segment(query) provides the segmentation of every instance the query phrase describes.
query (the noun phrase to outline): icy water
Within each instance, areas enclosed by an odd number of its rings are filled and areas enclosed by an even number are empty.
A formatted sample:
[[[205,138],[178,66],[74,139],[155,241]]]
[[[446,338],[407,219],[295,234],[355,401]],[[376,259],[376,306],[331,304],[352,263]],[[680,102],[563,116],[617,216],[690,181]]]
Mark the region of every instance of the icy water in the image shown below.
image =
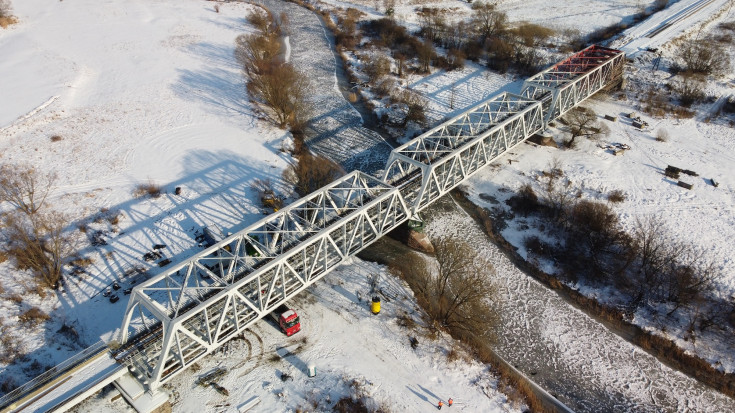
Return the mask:
[[[470,243],[480,255],[491,258],[496,270],[488,273],[500,288],[503,300],[499,305],[503,320],[495,350],[504,358],[576,412],[735,412],[735,401],[687,376],[664,365],[654,357],[610,331],[604,326],[570,305],[556,294],[517,268],[496,245],[491,242],[474,220],[449,197],[445,197],[423,214],[425,218],[430,217],[427,232],[433,237],[444,235],[456,236]]]

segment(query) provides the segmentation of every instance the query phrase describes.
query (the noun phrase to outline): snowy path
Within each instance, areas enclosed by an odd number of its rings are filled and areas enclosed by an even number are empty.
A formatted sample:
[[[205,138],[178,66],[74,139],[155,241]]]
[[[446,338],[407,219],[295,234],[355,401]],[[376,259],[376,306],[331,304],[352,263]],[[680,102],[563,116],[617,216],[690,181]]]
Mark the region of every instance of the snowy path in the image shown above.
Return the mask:
[[[339,89],[336,71],[336,59],[332,51],[333,45],[331,40],[316,14],[293,3],[275,0],[265,0],[261,3],[276,15],[287,13],[289,22],[290,60],[298,69],[304,71],[311,81],[314,94],[311,130],[307,139],[307,144],[312,151],[329,158],[341,165],[347,171],[358,169],[365,172],[372,173],[384,166],[391,148],[377,133],[361,126],[363,121],[359,113],[344,98]]]
[[[489,257],[495,265],[497,282],[504,299],[500,306],[503,320],[496,351],[548,391],[577,412],[680,412],[699,411],[718,412],[735,411],[735,401],[683,374],[667,367],[650,355],[611,332],[604,326],[572,306],[514,266],[498,247],[492,244],[471,218],[458,207],[441,206],[452,201],[449,197],[429,209],[425,217],[431,217],[427,230],[432,236],[453,235],[464,239],[476,248],[477,253]]]

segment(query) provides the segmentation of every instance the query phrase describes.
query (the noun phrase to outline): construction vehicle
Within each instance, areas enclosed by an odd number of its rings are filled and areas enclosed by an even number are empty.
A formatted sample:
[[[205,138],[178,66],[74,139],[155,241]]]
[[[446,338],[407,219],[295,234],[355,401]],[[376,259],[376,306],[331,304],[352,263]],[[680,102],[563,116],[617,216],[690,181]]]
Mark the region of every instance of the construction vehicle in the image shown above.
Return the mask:
[[[262,192],[261,197],[261,203],[265,208],[269,208],[273,210],[273,212],[277,212],[281,208],[283,204],[283,199],[275,194],[271,189],[267,189]]]
[[[291,309],[286,304],[282,304],[269,314],[279,325],[282,331],[288,336],[290,336],[300,331],[300,324],[299,317],[295,310]]]

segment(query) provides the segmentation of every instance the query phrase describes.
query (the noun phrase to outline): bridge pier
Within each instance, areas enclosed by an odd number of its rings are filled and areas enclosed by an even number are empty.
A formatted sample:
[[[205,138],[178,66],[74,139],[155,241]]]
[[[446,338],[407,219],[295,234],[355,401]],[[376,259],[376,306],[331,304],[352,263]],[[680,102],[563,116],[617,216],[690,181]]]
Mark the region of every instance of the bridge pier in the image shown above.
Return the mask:
[[[128,404],[132,407],[139,413],[164,413],[171,412],[171,406],[169,402],[169,396],[165,391],[160,388],[153,390],[146,390],[143,386],[130,372],[126,372],[123,376],[113,382],[114,385],[119,391]]]

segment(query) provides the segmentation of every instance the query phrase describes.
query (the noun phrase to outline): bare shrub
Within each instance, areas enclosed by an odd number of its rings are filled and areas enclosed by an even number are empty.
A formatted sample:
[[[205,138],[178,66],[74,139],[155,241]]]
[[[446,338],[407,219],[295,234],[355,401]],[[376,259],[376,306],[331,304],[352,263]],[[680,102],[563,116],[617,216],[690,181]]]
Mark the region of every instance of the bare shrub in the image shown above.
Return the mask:
[[[674,84],[674,90],[679,96],[679,101],[683,107],[689,107],[693,104],[704,100],[706,96],[704,91],[706,83],[706,79],[704,75],[693,72],[685,72],[682,77],[681,81]]]
[[[607,282],[614,279],[624,273],[632,260],[630,245],[630,237],[619,228],[618,216],[608,204],[587,200],[581,200],[572,206],[567,216],[566,226],[567,230],[566,249],[564,256],[565,264],[569,270],[578,274],[585,274],[596,279]]]
[[[404,327],[410,330],[411,329],[415,328],[416,324],[413,318],[409,314],[404,311],[401,311],[397,316],[396,321],[399,326]]]
[[[654,11],[659,11],[665,9],[668,4],[669,0],[655,0],[654,3],[653,7]]]
[[[667,142],[669,138],[669,132],[665,129],[659,129],[656,134],[656,141],[661,142]]]
[[[272,20],[270,16],[270,12],[265,9],[258,8],[249,13],[246,20],[258,30],[263,33],[270,33],[271,26]]]
[[[5,28],[12,24],[16,23],[16,18],[12,14],[12,9],[11,5],[10,0],[0,0],[0,27]]]
[[[375,93],[380,97],[384,97],[390,95],[396,88],[396,81],[389,77],[385,77],[378,82],[374,88]]]
[[[681,43],[677,49],[677,56],[684,64],[684,69],[689,72],[706,75],[719,75],[727,71],[729,67],[729,55],[724,47],[719,43],[710,39],[689,39]]]
[[[605,136],[610,132],[606,125],[601,124],[596,113],[591,109],[583,107],[576,107],[569,111],[565,118],[569,127],[570,139],[564,142],[566,147],[571,148],[575,147],[577,137],[586,137],[590,139],[595,139],[602,136]]]
[[[537,236],[533,235],[524,238],[523,244],[527,251],[532,254],[539,256],[546,256],[552,252],[552,247],[547,243]]]
[[[422,95],[412,90],[406,90],[401,97],[401,101],[408,106],[408,111],[405,120],[405,124],[412,121],[422,126],[426,124],[426,120],[425,109],[428,105],[428,103]]]
[[[12,8],[10,2],[10,0],[0,0],[0,18],[7,18],[12,16]]]
[[[81,267],[86,267],[94,263],[94,259],[90,257],[76,257],[69,261],[69,264],[74,266]]]
[[[33,215],[41,209],[56,178],[55,173],[41,173],[29,165],[21,164],[8,164],[0,166],[0,202],[4,201],[9,203],[26,214]]]
[[[455,70],[464,68],[465,64],[466,55],[461,49],[457,48],[450,48],[447,53],[447,58],[449,65],[449,70]]]
[[[489,68],[504,73],[509,70],[516,54],[516,47],[508,41],[500,38],[492,38],[487,41],[487,63]]]
[[[24,324],[34,326],[50,319],[50,316],[37,307],[33,307],[18,316],[20,322]]]
[[[214,7],[214,11],[217,13],[221,12],[220,11],[220,6],[219,4],[215,4]]]
[[[537,47],[541,45],[550,37],[554,36],[555,32],[553,29],[532,23],[524,22],[519,25],[518,27],[513,30],[513,34],[518,37],[525,46],[532,47]]]
[[[145,196],[149,196],[153,198],[158,198],[162,194],[162,190],[160,186],[156,184],[151,181],[145,183],[141,183],[136,186],[133,192],[133,197],[140,198]]]
[[[296,192],[300,195],[304,196],[316,190],[340,177],[344,172],[338,165],[326,158],[319,156],[315,156],[306,152],[299,157],[297,162],[290,163],[283,174],[284,180],[294,185]]]
[[[280,50],[281,44],[277,36],[271,35],[241,35],[236,38],[234,55],[239,64],[243,67],[246,73],[257,71],[257,66],[263,61],[270,61],[278,56]]]
[[[21,214],[6,214],[3,222],[8,240],[8,255],[14,258],[17,267],[23,270],[27,269],[32,270],[39,285],[53,289],[57,289],[61,280],[63,264],[74,248],[74,244],[70,236],[64,232],[69,223],[69,219],[66,215],[54,212],[26,216]]]
[[[364,66],[365,72],[368,76],[370,82],[373,83],[377,82],[380,78],[390,73],[390,60],[384,56],[380,56],[371,60]]]
[[[6,298],[12,302],[16,304],[19,304],[23,302],[23,297],[19,294],[13,294]]]
[[[22,353],[22,343],[12,327],[5,324],[4,319],[0,317],[0,363],[9,364],[16,360]],[[6,388],[15,387],[15,381],[7,380],[3,382],[2,386]]]
[[[59,135],[52,135],[50,138],[51,142],[57,142],[63,140],[63,137]]]
[[[607,200],[612,203],[620,203],[625,201],[626,200],[626,196],[624,192],[619,189],[617,189],[610,192],[607,197]]]

